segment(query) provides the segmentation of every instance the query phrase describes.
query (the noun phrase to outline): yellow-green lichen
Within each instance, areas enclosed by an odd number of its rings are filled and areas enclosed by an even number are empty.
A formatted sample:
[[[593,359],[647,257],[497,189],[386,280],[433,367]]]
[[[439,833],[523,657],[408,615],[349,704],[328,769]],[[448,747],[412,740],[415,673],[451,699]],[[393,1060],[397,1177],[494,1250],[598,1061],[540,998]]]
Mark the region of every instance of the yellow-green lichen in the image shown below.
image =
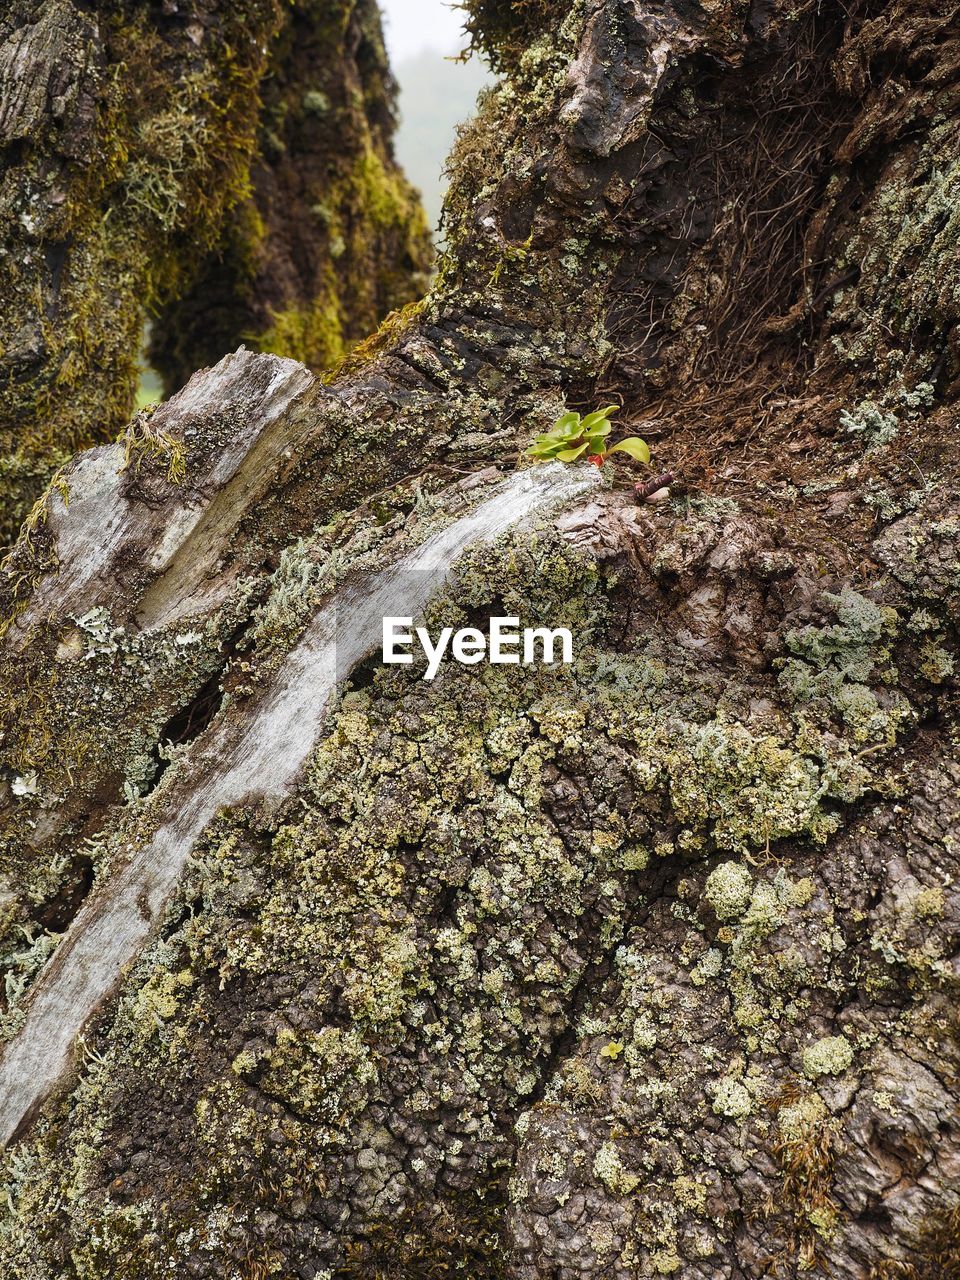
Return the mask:
[[[742,863],[726,862],[714,869],[707,878],[703,894],[719,919],[723,921],[734,919],[743,914],[750,902],[753,891],[753,879],[748,869]]]
[[[853,1062],[854,1054],[853,1046],[845,1036],[840,1035],[822,1038],[804,1049],[802,1056],[804,1074],[813,1079],[825,1075],[841,1075],[849,1069]]]
[[[733,1119],[744,1119],[753,1112],[753,1100],[749,1091],[741,1080],[731,1077],[723,1077],[717,1084],[715,1088],[712,1107],[715,1114]]]

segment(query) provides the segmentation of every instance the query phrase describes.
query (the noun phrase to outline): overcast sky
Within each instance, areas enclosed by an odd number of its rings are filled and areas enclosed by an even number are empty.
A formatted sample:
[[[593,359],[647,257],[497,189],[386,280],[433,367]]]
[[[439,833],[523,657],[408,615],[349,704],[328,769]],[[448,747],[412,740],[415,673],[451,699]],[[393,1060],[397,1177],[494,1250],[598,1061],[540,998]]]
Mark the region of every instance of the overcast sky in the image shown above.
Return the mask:
[[[463,13],[442,0],[379,0],[384,17],[385,37],[391,60],[394,64],[425,49],[430,49],[442,54],[457,53],[465,43],[462,34]]]

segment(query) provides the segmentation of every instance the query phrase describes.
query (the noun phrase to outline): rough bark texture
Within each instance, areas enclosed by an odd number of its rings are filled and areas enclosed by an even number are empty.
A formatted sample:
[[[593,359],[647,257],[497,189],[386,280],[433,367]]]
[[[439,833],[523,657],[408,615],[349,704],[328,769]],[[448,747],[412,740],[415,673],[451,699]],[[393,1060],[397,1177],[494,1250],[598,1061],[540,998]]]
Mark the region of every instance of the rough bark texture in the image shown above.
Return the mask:
[[[132,411],[144,319],[154,313],[153,343],[156,361],[173,390],[196,368],[245,342],[325,367],[397,305],[421,293],[430,253],[424,218],[415,194],[396,169],[391,151],[393,83],[383,55],[378,14],[372,0],[244,0],[226,5],[218,0],[113,0],[93,6],[74,0],[14,0],[0,18],[0,214],[2,314],[0,325],[0,508],[0,541],[7,543],[51,474],[76,448],[116,437]]]
[[[395,85],[385,57],[376,0],[327,1],[290,7],[272,49],[269,68],[263,82],[256,148],[251,168],[251,194],[230,211],[219,244],[194,270],[189,285],[161,315],[152,332],[151,358],[171,392],[182,386],[197,368],[214,363],[242,341],[253,348],[293,357],[320,371],[338,362],[350,346],[373,331],[386,314],[418,298],[427,285],[431,253],[426,221],[416,195],[393,162]]]
[[[471,1277],[735,1280],[818,1273],[847,1280],[928,1280],[960,1276],[959,749],[955,669],[960,587],[956,451],[960,29],[957,8],[910,0],[844,5],[595,2],[474,7],[474,21],[504,77],[458,145],[447,215],[451,247],[433,292],[352,353],[329,386],[270,356],[232,355],[112,446],[80,456],[63,475],[6,564],[4,962],[7,973],[3,1075],[34,1052],[60,981],[88,995],[103,958],[71,971],[96,912],[128,895],[148,937],[74,1042],[59,1081],[30,1104],[3,1091],[7,1190],[0,1253],[10,1277]],[[575,628],[579,659],[565,669],[445,667],[438,679],[361,660],[337,701],[319,707],[311,647],[336,616],[445,530],[463,555],[428,610],[449,624],[500,612]],[[636,507],[622,475],[535,505],[491,543],[476,516],[510,499],[500,468],[564,403],[593,405],[610,394],[681,482],[669,504]],[[148,850],[175,847],[184,873],[159,890]],[[224,769],[236,782],[215,818],[202,811]],[[292,737],[243,739],[255,724],[287,725]],[[291,742],[308,762],[288,778]]]

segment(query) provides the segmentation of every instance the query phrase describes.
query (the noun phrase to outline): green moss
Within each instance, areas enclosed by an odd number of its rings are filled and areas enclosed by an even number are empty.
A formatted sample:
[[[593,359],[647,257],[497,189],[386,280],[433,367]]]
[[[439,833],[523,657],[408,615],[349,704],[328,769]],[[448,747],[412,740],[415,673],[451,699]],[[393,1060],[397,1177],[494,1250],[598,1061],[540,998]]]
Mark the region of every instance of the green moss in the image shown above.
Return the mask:
[[[159,462],[165,469],[168,481],[172,484],[178,484],[183,481],[186,469],[186,449],[183,443],[151,422],[153,405],[139,411],[119,438],[124,447],[123,468],[134,465],[135,471],[139,470],[145,460]]]
[[[472,47],[481,51],[496,69],[510,68],[515,71],[518,64],[540,40],[553,35],[556,28],[569,13],[570,6],[567,0],[519,0],[505,8],[491,0],[471,0],[463,6],[466,12],[466,28]]]
[[[243,336],[249,345],[255,349],[291,357],[316,368],[330,368],[342,358],[345,343],[342,305],[331,270],[327,289],[305,306],[301,307],[294,306],[282,311],[271,313],[269,327],[262,333],[248,333]]]
[[[361,333],[373,328],[384,312],[402,302],[411,289],[410,263],[422,262],[429,237],[424,214],[417,196],[397,168],[387,165],[368,138],[345,177],[336,177],[324,192],[323,204],[318,206],[332,259],[322,272],[322,282],[311,299],[280,309],[271,307],[264,329],[244,331],[243,340],[254,349],[289,356],[329,375],[344,372],[343,357]],[[364,353],[351,361],[351,367],[400,331],[390,316],[379,334],[364,343]],[[406,303],[405,325],[419,312],[419,304]]]
[[[43,153],[27,150],[23,164],[6,178],[0,220],[10,251],[0,264],[0,281],[8,304],[0,331],[0,377],[5,348],[11,361],[0,419],[0,543],[7,542],[54,469],[77,448],[117,437],[134,408],[144,318],[152,317],[152,357],[169,391],[246,338],[251,346],[300,359],[318,370],[329,369],[392,308],[402,307],[426,287],[430,238],[418,197],[389,157],[391,90],[387,65],[354,64],[356,7],[335,2],[292,14],[275,0],[244,0],[194,44],[189,27],[165,24],[143,6],[115,6],[102,16],[105,67],[96,84],[96,126],[84,149],[98,160],[62,175],[62,197],[45,207],[43,227],[32,222]],[[276,190],[253,190],[250,169],[268,106],[274,117],[286,105],[299,150],[290,163],[311,162],[304,199],[328,213],[316,237],[300,236],[291,208],[276,216]],[[339,95],[349,97],[358,78],[364,93],[319,117],[320,89],[303,90],[295,26]],[[311,270],[295,276],[274,263],[288,241],[308,243]],[[29,333],[30,359],[26,376],[18,347]],[[371,9],[366,50],[378,41]],[[48,259],[58,263],[55,276],[35,264]],[[282,191],[286,177],[278,170],[272,180]]]
[[[815,1093],[807,1093],[785,1100],[777,1109],[777,1133],[772,1146],[783,1176],[783,1203],[793,1220],[789,1254],[796,1254],[804,1271],[815,1267],[819,1243],[834,1238],[840,1221],[840,1207],[833,1193],[834,1170],[839,1124],[829,1114],[821,1097]]]
[[[98,161],[68,173],[62,200],[42,231],[49,244],[61,246],[65,256],[58,283],[35,275],[33,250],[5,255],[3,270],[9,324],[38,326],[43,348],[29,375],[10,385],[0,420],[0,451],[6,456],[0,500],[6,508],[0,537],[9,537],[59,457],[89,443],[115,437],[132,412],[138,373],[137,360],[145,310],[177,289],[195,256],[216,240],[225,213],[247,193],[265,51],[279,14],[271,4],[255,5],[206,35],[202,55],[191,56],[184,74],[181,49],[163,38],[144,12],[106,14],[102,23],[108,63],[100,86],[96,132],[90,146]],[[11,179],[5,209],[14,210],[20,192],[31,189],[30,165],[43,162],[40,152]]]
[[[302,104],[305,111],[317,115],[322,116],[330,110],[330,101],[327,95],[321,91],[315,90],[310,90],[303,94]]]
[[[390,312],[383,320],[375,332],[353,345],[343,360],[326,374],[324,381],[332,381],[336,378],[353,374],[382,352],[395,345],[406,331],[410,329],[418,317],[426,310],[427,301],[423,299]]]

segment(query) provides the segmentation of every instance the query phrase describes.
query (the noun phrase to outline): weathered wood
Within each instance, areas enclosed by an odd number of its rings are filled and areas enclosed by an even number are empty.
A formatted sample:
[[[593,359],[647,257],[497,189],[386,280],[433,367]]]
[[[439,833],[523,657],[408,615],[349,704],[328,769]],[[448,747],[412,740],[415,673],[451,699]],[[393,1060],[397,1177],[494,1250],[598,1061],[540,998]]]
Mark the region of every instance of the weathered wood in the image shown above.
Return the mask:
[[[255,356],[243,350],[225,358],[215,371],[197,375],[184,390],[148,419],[144,429],[155,439],[169,438],[189,448],[195,431],[192,423],[237,424],[228,432],[222,431],[182,487],[161,481],[160,487],[140,476],[141,455],[135,442],[129,459],[124,444],[106,445],[78,457],[64,492],[52,490],[46,517],[53,540],[58,573],[40,581],[25,611],[14,622],[15,633],[26,633],[36,621],[56,611],[73,617],[102,606],[113,607],[123,596],[131,565],[149,585],[137,601],[140,627],[156,627],[197,612],[212,613],[231,585],[215,572],[240,520],[265,489],[283,451],[296,445],[296,430],[288,410],[316,383],[309,371],[292,360]]]
[[[317,740],[331,699],[339,685],[361,661],[379,648],[385,615],[419,617],[444,584],[459,555],[480,540],[492,540],[517,523],[577,497],[599,483],[596,474],[566,471],[557,464],[534,474],[520,472],[478,505],[381,572],[334,591],[277,672],[274,681],[238,721],[228,715],[215,722],[181,764],[180,785],[165,789],[153,838],[142,848],[134,850],[126,866],[113,870],[84,904],[34,990],[18,1035],[0,1054],[0,1143],[8,1143],[71,1066],[81,1029],[115,987],[122,971],[163,917],[172,892],[200,835],[219,809],[263,805],[272,811],[288,796]],[[122,506],[98,494],[95,508],[75,509],[62,523],[58,542],[68,574],[78,547],[93,540],[94,529],[82,527],[92,517],[112,517],[118,537],[109,552],[121,541]],[[93,567],[81,556],[71,608],[102,601],[102,594],[88,589],[102,574],[107,555]],[[281,366],[266,390],[270,422],[286,401],[277,384],[306,370]],[[179,413],[193,411],[208,401],[199,378],[192,397],[180,398]],[[231,473],[227,452],[219,459],[220,482],[225,485]],[[182,528],[167,529],[166,544],[181,545]],[[227,378],[214,375],[207,380],[221,390]],[[194,560],[202,574],[204,560]]]

